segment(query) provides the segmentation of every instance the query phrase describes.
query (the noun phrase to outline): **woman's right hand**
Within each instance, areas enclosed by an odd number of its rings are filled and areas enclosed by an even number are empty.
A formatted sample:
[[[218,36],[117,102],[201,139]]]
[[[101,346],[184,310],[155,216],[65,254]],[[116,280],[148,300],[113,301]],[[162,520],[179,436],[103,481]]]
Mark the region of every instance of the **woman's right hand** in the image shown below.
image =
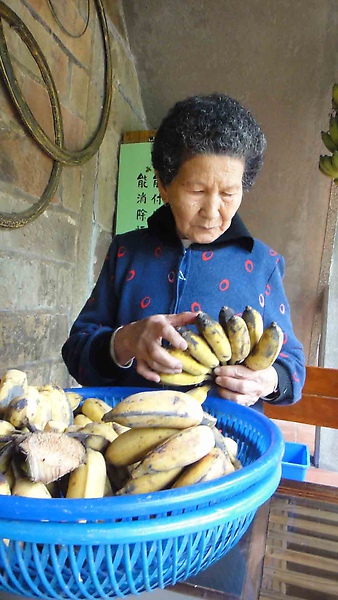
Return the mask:
[[[117,362],[121,365],[125,365],[134,357],[137,362],[136,369],[139,374],[150,381],[160,383],[160,378],[159,373],[180,373],[182,370],[182,364],[168,353],[162,343],[165,340],[178,349],[185,350],[188,345],[175,328],[194,323],[196,317],[196,313],[190,312],[182,312],[184,313],[170,315],[160,314],[151,316],[142,320],[133,322],[122,327],[116,334],[114,342],[114,351]]]

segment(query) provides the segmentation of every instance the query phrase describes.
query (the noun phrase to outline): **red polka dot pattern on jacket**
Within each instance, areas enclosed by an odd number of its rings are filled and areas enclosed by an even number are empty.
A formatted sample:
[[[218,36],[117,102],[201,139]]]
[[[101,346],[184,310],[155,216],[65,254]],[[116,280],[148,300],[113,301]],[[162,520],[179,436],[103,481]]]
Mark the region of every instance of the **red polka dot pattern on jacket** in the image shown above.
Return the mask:
[[[197,302],[196,301],[191,304],[191,312],[198,312],[202,310],[201,305]]]
[[[134,269],[130,270],[126,277],[126,281],[130,281],[134,278],[136,273]]]
[[[228,279],[224,279],[220,282],[219,287],[220,291],[225,292],[223,291],[227,291],[230,285],[230,283]]]
[[[140,304],[143,309],[148,307],[149,306],[151,302],[151,298],[148,296],[147,296],[142,299]]]

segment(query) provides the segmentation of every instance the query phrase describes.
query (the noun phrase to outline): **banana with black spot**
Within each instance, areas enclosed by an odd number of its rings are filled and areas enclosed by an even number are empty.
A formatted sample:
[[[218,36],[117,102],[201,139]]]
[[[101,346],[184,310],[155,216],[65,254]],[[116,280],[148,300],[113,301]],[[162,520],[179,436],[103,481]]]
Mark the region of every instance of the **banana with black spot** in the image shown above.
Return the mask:
[[[250,352],[255,345],[256,345],[263,333],[264,327],[263,319],[261,313],[257,310],[248,305],[247,305],[245,309],[242,314],[242,317],[246,324],[248,329],[250,340]]]
[[[244,319],[238,315],[234,315],[229,318],[226,324],[226,329],[231,348],[231,357],[228,363],[232,365],[243,362],[248,355],[251,347],[250,337],[247,325]]]
[[[244,361],[245,366],[246,366],[253,370],[258,370],[265,369],[272,365],[278,356],[282,347],[284,336],[282,330],[276,322],[272,322],[264,331],[259,341]]]
[[[230,359],[232,354],[230,342],[226,333],[220,323],[205,312],[199,312],[196,317],[195,325],[199,332],[204,338],[211,348],[214,353],[217,357],[221,365],[226,365]]]
[[[212,369],[219,365],[219,360],[206,341],[203,336],[197,333],[186,327],[179,327],[177,330],[187,343],[187,348],[192,357],[200,363],[211,369]]]
[[[183,351],[174,347],[170,347],[166,349],[169,354],[177,359],[181,362],[183,371],[192,375],[205,375],[211,372],[211,368],[210,368],[199,362],[194,358],[191,355],[189,351]]]

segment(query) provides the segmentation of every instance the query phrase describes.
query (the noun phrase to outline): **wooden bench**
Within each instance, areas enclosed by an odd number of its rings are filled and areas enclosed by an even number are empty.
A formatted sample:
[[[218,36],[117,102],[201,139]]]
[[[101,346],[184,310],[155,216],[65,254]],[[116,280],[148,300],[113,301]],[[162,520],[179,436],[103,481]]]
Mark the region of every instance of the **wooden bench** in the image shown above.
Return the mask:
[[[264,402],[264,414],[273,419],[309,424],[317,426],[338,429],[338,369],[313,366],[306,366],[306,378],[301,399],[296,403],[292,405],[282,406],[275,405]]]

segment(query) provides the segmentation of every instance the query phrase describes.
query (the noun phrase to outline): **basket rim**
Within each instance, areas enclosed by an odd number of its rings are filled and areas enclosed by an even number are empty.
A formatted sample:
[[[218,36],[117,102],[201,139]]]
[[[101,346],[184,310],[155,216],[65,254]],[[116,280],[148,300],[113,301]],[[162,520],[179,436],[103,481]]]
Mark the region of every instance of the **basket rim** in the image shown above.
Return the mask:
[[[163,516],[144,521],[106,522],[99,521],[95,522],[49,522],[44,520],[39,522],[27,520],[24,529],[22,521],[14,518],[6,520],[0,518],[0,538],[7,538],[18,541],[40,543],[87,545],[136,543],[146,541],[151,541],[194,533],[229,522],[239,519],[254,511],[272,496],[279,484],[281,477],[281,465],[262,481],[257,483],[238,496],[234,496],[220,503],[205,507],[198,510],[177,515]]]
[[[205,403],[206,407],[212,405],[213,409],[218,409],[226,415],[230,415],[256,426],[269,438],[269,447],[257,460],[237,471],[212,481],[185,487],[155,492],[148,494],[138,494],[127,496],[112,496],[101,498],[78,499],[60,498],[37,499],[14,496],[0,496],[0,524],[2,519],[13,519],[14,514],[16,520],[26,521],[28,514],[30,521],[35,522],[45,519],[51,522],[75,522],[80,519],[95,520],[100,516],[103,520],[112,518],[114,512],[117,518],[125,518],[163,512],[163,508],[173,511],[185,507],[212,502],[216,504],[232,497],[238,497],[246,490],[278,469],[284,450],[284,441],[281,431],[275,423],[263,414],[255,410],[215,396],[209,396]],[[127,394],[131,391],[147,391],[151,388],[135,388],[122,387],[111,388],[100,388],[66,388],[66,391],[75,391],[87,397],[94,396],[98,393],[106,397],[111,392]]]

